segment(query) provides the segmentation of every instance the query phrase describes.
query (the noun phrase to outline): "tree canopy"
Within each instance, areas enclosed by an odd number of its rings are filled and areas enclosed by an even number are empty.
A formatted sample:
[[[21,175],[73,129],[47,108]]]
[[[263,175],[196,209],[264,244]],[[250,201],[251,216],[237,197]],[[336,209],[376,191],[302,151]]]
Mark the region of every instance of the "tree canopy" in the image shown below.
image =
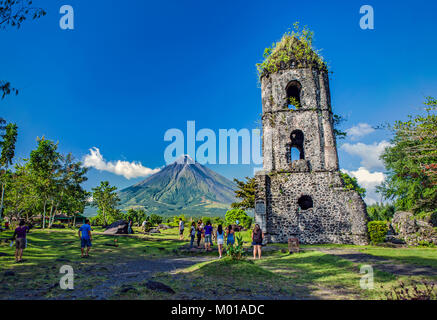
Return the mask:
[[[241,201],[230,204],[232,208],[240,209],[244,210],[253,209],[255,208],[255,199],[256,183],[255,178],[246,177],[246,181],[241,181],[235,178],[234,181],[237,185],[237,189],[235,192],[237,198],[241,199]]]
[[[425,110],[424,114],[414,116],[410,115],[407,121],[397,121],[391,128],[394,134],[394,136],[391,142],[392,146],[386,149],[380,158],[383,160],[387,170],[387,180],[377,189],[385,198],[395,201],[396,209],[413,211],[417,215],[428,215],[437,212],[437,117],[436,113],[437,105],[437,100],[429,96],[425,102]]]

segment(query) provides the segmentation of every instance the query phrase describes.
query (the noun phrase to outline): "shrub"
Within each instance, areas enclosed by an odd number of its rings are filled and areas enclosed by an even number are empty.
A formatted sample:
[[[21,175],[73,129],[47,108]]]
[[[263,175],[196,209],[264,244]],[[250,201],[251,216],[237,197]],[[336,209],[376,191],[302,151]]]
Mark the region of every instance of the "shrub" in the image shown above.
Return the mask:
[[[406,285],[401,281],[398,288],[393,288],[392,291],[385,293],[387,300],[437,300],[437,289],[434,283],[431,282],[421,281],[421,287],[419,287],[415,284],[410,288],[406,287]]]
[[[294,63],[296,68],[305,68],[309,67],[326,72],[329,70],[327,64],[320,55],[319,51],[315,50],[312,45],[314,33],[305,26],[302,30],[297,21],[293,26],[294,28],[285,33],[280,41],[272,44],[272,46],[265,49],[262,62],[257,64],[258,75],[260,79],[265,76],[285,68]]]
[[[245,228],[248,229],[250,228],[253,222],[253,219],[249,216],[247,214],[244,210],[240,209],[230,209],[232,210],[228,210],[225,216],[226,222],[227,225],[236,224],[236,220],[239,220],[239,224]]]
[[[430,223],[431,223],[433,227],[437,227],[437,212],[435,212],[431,214],[430,219]]]
[[[162,223],[163,219],[161,216],[155,214],[151,214],[149,218],[149,222],[153,225],[160,225],[158,224]]]
[[[389,220],[393,218],[395,211],[395,206],[391,204],[376,203],[367,207],[367,212],[368,216],[371,221],[376,221]]]
[[[233,260],[240,260],[244,259],[244,252],[243,245],[244,243],[243,238],[241,235],[237,235],[236,238],[236,244],[232,245],[228,245],[226,249],[226,253],[228,257],[229,257]]]
[[[368,231],[370,239],[372,244],[378,244],[384,242],[385,237],[388,231],[388,227],[386,222],[384,221],[372,221],[368,223]]]
[[[431,248],[435,248],[436,247],[434,243],[422,240],[423,241],[419,241],[418,244],[419,247]]]

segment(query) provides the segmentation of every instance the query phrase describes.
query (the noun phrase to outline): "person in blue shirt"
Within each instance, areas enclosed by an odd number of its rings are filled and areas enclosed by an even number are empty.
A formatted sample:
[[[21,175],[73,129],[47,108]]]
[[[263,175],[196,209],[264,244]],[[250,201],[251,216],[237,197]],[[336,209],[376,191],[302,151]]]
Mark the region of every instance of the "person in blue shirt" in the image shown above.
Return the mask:
[[[82,258],[87,257],[89,256],[89,252],[90,248],[92,245],[92,240],[90,222],[87,218],[84,223],[79,229],[78,234],[81,241],[81,256]],[[86,255],[84,257],[84,251],[85,247],[87,247],[86,251]]]

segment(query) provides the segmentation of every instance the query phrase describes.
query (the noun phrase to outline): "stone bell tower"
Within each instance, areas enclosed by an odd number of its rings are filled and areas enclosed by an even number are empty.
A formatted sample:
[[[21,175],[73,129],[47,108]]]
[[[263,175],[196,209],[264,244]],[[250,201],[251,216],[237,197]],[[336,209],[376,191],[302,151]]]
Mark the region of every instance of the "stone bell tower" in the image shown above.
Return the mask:
[[[330,98],[328,71],[309,64],[302,65],[291,59],[285,66],[284,62],[278,70],[261,75],[263,138],[263,171],[256,173],[257,189],[256,194],[255,219],[265,233],[269,242],[287,242],[289,237],[297,237],[302,244],[335,243],[367,244],[367,219],[365,203],[356,191],[345,189],[339,171],[337,150],[333,127],[333,117]]]

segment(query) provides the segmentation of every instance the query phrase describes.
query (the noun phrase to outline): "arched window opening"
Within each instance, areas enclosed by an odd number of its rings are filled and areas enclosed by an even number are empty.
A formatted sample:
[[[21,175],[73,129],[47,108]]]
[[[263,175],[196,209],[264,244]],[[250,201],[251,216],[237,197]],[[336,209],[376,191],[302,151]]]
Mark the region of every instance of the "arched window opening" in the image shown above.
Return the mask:
[[[286,88],[287,102],[288,109],[293,110],[299,109],[301,106],[300,94],[301,92],[301,84],[297,81],[291,81],[287,86]]]
[[[298,199],[298,204],[301,210],[307,210],[311,208],[313,208],[313,201],[311,197],[307,195],[304,195]]]
[[[304,150],[304,135],[302,131],[300,130],[295,130],[290,134],[291,143],[289,144],[290,148],[289,155],[289,161],[290,163],[297,160],[303,160],[305,159]]]

